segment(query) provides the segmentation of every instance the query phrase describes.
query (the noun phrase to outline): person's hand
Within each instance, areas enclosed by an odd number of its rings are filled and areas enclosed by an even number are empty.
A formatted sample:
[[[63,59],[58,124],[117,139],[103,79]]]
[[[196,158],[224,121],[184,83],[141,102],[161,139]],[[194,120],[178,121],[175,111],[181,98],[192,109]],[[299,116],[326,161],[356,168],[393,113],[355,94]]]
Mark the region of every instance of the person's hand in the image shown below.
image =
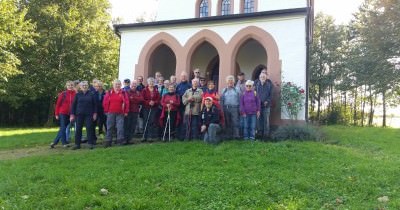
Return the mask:
[[[268,101],[265,101],[264,104],[265,108],[268,104]]]
[[[194,100],[194,98],[193,97],[189,97],[188,101],[189,100],[191,102],[195,101]]]
[[[73,122],[75,120],[75,116],[73,115],[71,115],[70,118],[70,122]]]
[[[56,120],[59,120],[59,116],[57,115],[55,115]]]
[[[202,125],[201,128],[201,132],[205,132],[207,128],[206,125]]]
[[[219,100],[220,99],[220,95],[217,93],[216,92],[215,99]]]
[[[97,117],[97,113],[94,113],[93,116],[93,121],[96,121]]]
[[[261,117],[260,116],[260,111],[257,111],[257,118]]]
[[[149,103],[150,106],[153,106],[154,105],[154,101],[151,100]]]
[[[128,113],[124,113],[124,116],[127,117],[128,115]]]
[[[169,103],[172,104],[173,104],[173,100],[170,100]]]
[[[167,106],[168,112],[171,108],[171,104],[167,104]]]

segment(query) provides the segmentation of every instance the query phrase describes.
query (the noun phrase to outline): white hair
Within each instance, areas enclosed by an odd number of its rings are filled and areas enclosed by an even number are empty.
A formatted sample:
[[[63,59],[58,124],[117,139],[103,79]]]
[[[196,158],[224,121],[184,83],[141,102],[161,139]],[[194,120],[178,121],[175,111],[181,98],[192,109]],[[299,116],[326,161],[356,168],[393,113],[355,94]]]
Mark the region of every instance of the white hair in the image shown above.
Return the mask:
[[[194,78],[193,80],[192,78],[192,84],[194,81],[198,81],[196,82],[199,83],[199,79],[198,78]]]
[[[152,83],[150,82],[155,83],[155,79],[153,77],[149,77],[147,80],[147,84]]]
[[[233,80],[234,83],[235,81],[235,79],[233,75],[230,75],[226,77],[226,82],[230,81],[228,80]]]
[[[81,81],[79,84],[81,85],[79,86],[88,85],[88,81]]]
[[[254,85],[254,81],[251,80],[247,80],[245,84],[246,86],[249,85],[253,86]]]
[[[113,84],[119,84],[117,83],[121,84],[121,81],[119,79],[115,79],[113,82]]]

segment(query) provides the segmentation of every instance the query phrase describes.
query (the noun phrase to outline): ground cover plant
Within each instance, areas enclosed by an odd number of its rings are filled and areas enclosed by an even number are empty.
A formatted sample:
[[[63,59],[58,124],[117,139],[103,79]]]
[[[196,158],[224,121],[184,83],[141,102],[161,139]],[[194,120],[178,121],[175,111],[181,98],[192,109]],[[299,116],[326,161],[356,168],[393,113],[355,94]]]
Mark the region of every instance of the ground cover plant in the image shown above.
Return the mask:
[[[400,136],[400,131],[395,129],[340,127],[323,127],[327,135],[326,142],[303,141],[259,142],[228,141],[216,146],[207,145],[201,142],[182,142],[143,144],[92,150],[84,149],[77,151],[65,150],[61,148],[54,150],[43,148],[47,153],[23,157],[4,158],[0,160],[0,209],[193,209],[400,209],[400,201],[398,175],[400,160],[398,140]]]

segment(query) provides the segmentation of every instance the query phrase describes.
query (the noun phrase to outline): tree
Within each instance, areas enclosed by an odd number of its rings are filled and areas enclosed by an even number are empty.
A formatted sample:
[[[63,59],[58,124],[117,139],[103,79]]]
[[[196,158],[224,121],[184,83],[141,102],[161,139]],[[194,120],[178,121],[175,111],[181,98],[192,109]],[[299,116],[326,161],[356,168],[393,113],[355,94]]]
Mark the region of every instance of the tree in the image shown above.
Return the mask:
[[[18,68],[21,63],[20,58],[16,52],[17,49],[21,49],[27,46],[34,44],[33,38],[35,34],[34,33],[34,25],[29,21],[25,20],[25,16],[27,11],[26,9],[20,10],[17,6],[17,2],[14,0],[1,0],[0,3],[0,69],[0,83],[3,83],[7,82],[9,77],[23,72]]]

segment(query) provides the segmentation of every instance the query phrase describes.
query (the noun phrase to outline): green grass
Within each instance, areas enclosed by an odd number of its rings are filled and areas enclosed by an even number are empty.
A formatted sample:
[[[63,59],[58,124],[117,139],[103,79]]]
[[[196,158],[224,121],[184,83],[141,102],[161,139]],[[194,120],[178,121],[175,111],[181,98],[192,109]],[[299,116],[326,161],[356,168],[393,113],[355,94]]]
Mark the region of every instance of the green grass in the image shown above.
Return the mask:
[[[216,146],[207,145],[201,142],[183,142],[146,144],[90,150],[84,149],[77,151],[58,149],[39,155],[0,161],[0,209],[68,209],[400,209],[400,183],[398,177],[400,161],[399,148],[400,131],[395,129],[340,127],[324,127],[328,137],[327,143],[315,142],[307,142],[253,143],[236,141],[226,142]],[[385,203],[377,201],[380,196],[389,196],[389,202]],[[102,187],[110,192],[106,195],[100,195]]]
[[[29,148],[46,145],[50,145],[57,134],[58,128],[40,128],[26,129],[4,128],[0,128],[0,150],[4,150],[24,148]]]

